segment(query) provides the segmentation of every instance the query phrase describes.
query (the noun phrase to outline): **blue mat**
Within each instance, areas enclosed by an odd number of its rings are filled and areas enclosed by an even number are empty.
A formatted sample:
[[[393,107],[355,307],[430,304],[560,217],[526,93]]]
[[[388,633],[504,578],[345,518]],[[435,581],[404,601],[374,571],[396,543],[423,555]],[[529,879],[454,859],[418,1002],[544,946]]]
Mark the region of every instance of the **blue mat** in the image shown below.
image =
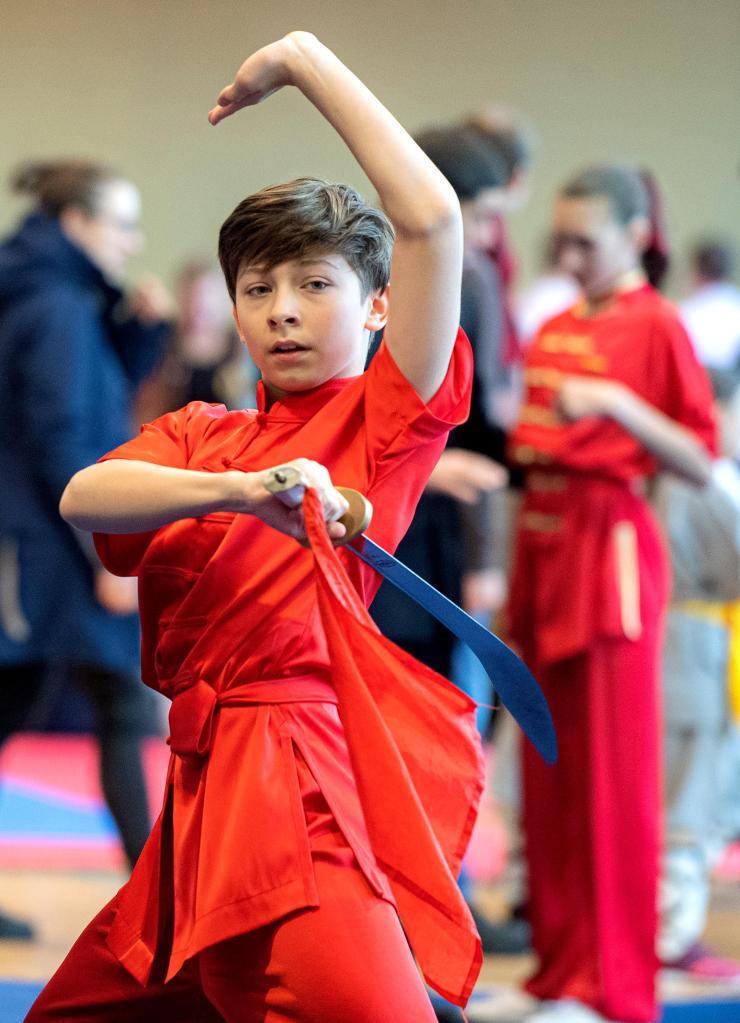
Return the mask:
[[[661,1023],[740,1023],[740,1001],[728,1002],[712,1002],[699,1003],[669,1003],[665,1005]],[[0,982],[0,1023],[21,1023],[25,1015],[42,987],[40,983],[5,982]],[[433,1002],[439,1003],[438,998],[433,998]]]
[[[660,1023],[740,1023],[740,1000],[729,1001],[723,1001],[666,1003],[662,1008],[663,1012]],[[450,1023],[462,1023],[463,1018],[461,1013],[432,992],[431,999],[436,1010],[445,1012],[441,1017]],[[474,1004],[475,998],[474,992],[470,1004]],[[0,1023],[6,1022],[0,1014]]]
[[[42,987],[41,983],[6,982],[0,982],[0,1023],[20,1023],[23,1019]]]
[[[740,1023],[740,1000],[731,1002],[674,1003],[665,1004],[662,1023]]]
[[[115,822],[105,806],[92,804],[88,806],[64,798],[64,793],[55,794],[37,792],[33,788],[15,780],[10,780],[3,783],[2,798],[2,820],[0,824],[0,835],[7,840],[16,836],[42,836],[53,842],[55,838],[67,838],[71,836],[81,839],[109,839],[116,836]]]

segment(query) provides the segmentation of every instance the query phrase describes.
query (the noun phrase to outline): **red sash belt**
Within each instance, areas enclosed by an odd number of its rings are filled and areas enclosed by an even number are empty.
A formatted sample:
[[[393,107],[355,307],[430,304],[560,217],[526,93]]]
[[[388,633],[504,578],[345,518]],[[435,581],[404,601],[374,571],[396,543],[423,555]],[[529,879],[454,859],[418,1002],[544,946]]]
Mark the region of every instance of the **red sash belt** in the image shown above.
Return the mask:
[[[338,703],[337,694],[329,682],[309,676],[253,681],[233,686],[219,693],[206,680],[188,681],[181,685],[173,698],[169,714],[170,735],[168,741],[173,752],[182,757],[207,757],[211,748],[216,710],[223,707],[300,702]]]

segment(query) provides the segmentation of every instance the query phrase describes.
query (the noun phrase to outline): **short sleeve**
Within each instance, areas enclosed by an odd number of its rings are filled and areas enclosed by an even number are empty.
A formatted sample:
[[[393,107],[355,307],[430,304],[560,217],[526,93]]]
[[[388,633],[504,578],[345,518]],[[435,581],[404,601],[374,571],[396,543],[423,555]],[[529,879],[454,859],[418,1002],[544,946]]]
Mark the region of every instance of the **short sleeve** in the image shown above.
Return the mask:
[[[212,420],[221,418],[227,411],[224,405],[211,405],[200,401],[191,403],[176,412],[168,413],[149,423],[143,425],[138,436],[114,449],[100,458],[100,462],[112,459],[124,459],[144,461],[169,467],[186,469],[195,450]]]
[[[166,414],[143,426],[139,435],[102,456],[98,462],[116,459],[142,461],[174,468],[187,469],[201,439],[211,422],[222,417],[227,411],[223,405],[212,405],[202,402],[193,402],[178,411]],[[144,533],[116,534],[94,533],[96,550],[104,566],[115,575],[136,575],[150,542],[156,534],[156,530]]]
[[[692,344],[683,326],[677,316],[670,315],[660,319],[657,329],[662,333],[664,360],[664,412],[672,419],[692,431],[711,454],[717,455],[718,433],[713,396],[708,374],[697,358]]]
[[[370,462],[382,463],[383,459],[446,436],[451,429],[465,421],[469,413],[473,367],[472,350],[464,331],[459,328],[445,379],[433,397],[426,404],[420,397],[398,368],[385,342],[380,347],[365,375],[365,421]]]

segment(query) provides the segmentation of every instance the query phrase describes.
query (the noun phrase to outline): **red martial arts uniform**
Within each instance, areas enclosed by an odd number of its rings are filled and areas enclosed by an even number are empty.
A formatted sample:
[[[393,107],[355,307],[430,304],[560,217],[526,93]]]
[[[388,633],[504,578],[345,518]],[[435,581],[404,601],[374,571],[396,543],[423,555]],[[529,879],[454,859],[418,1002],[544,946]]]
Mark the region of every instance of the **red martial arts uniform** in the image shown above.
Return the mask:
[[[574,309],[547,322],[527,355],[525,403],[512,438],[512,456],[527,470],[525,493],[519,520],[511,603],[512,635],[543,688],[553,715],[560,750],[557,766],[548,767],[524,744],[524,816],[534,945],[540,966],[526,987],[540,999],[576,998],[614,1020],[655,1021],[656,895],[661,807],[659,780],[658,656],[668,581],[662,543],[645,496],[645,483],[659,469],[653,457],[614,420],[592,417],[568,424],[559,417],[554,398],[562,377],[570,373],[618,380],[673,420],[691,430],[713,451],[715,436],[710,387],[671,305],[647,285],[617,296],[607,310],[588,319]]]
[[[102,561],[115,573],[138,574],[142,623],[142,677],[170,698],[171,758],[162,813],[131,879],[82,937],[32,1010],[29,1022],[65,1018],[60,1005],[73,1006],[77,1020],[125,1020],[124,999],[137,1020],[169,1018],[210,1020],[214,1004],[227,1021],[434,1020],[395,913],[395,908],[426,979],[446,996],[465,1002],[482,960],[477,936],[454,879],[472,827],[481,786],[481,764],[471,700],[381,637],[364,610],[380,584],[377,575],[348,552],[330,547],[314,493],[309,490],[304,504],[311,551],[252,517],[221,513],[181,520],[148,534],[97,536]],[[145,427],[139,437],[107,455],[202,471],[260,470],[303,456],[327,465],[334,481],[366,493],[376,509],[368,534],[391,550],[398,544],[450,429],[467,416],[472,365],[469,346],[461,331],[444,384],[426,406],[403,377],[383,344],[366,374],[284,397],[267,410],[261,384],[258,411],[228,412],[221,406],[194,403]]]

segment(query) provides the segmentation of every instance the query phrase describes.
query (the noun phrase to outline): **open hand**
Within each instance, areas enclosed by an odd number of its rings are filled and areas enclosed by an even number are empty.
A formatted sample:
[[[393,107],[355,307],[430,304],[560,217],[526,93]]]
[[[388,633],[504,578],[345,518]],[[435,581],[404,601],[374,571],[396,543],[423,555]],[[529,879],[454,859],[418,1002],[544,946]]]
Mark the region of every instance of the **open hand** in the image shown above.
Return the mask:
[[[299,55],[301,46],[316,40],[310,33],[294,32],[260,49],[247,58],[238,70],[232,83],[224,88],[218,97],[216,106],[209,111],[208,118],[213,126],[242,108],[257,104],[284,86],[294,84],[291,69],[293,60]]]
[[[174,319],[175,313],[175,302],[163,282],[153,274],[147,274],[138,283],[127,299],[128,308],[132,315],[143,322],[149,324]]]
[[[508,473],[504,467],[486,456],[473,451],[460,448],[447,448],[442,454],[427,483],[427,491],[442,493],[466,504],[475,504],[482,495],[505,487],[508,481]]]
[[[596,416],[611,416],[620,399],[620,395],[624,389],[618,382],[589,376],[570,375],[563,378],[556,396],[556,406],[565,419],[573,421]]]
[[[491,568],[466,572],[462,579],[462,607],[470,614],[477,616],[486,613],[491,616],[501,610],[505,606],[507,595],[507,581],[505,572],[498,568]]]

